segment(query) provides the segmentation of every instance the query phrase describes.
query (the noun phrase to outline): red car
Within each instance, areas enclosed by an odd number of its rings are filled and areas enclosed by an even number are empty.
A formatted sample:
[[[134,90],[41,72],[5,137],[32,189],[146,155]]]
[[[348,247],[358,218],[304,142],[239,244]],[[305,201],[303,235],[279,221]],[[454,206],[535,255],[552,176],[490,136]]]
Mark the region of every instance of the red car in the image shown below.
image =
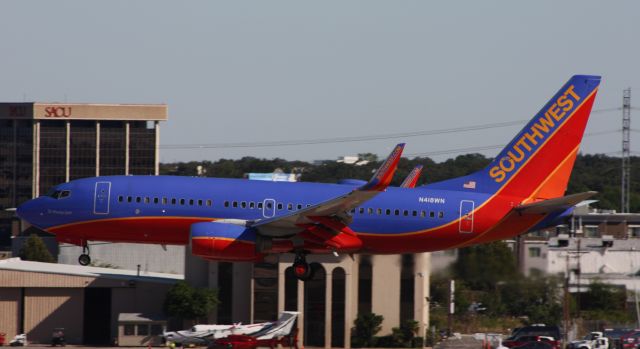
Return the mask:
[[[620,337],[620,342],[622,346],[622,349],[636,349],[640,344],[640,330],[635,330],[629,332],[625,334]]]

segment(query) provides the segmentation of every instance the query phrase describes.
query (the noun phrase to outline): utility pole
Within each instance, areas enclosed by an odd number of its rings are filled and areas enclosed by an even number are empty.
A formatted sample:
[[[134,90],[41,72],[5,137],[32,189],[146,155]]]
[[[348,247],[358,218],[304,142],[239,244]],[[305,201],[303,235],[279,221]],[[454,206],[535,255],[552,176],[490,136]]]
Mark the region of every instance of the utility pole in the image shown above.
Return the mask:
[[[566,257],[566,273],[564,282],[563,307],[563,325],[564,329],[563,342],[568,344],[569,320],[569,280],[570,276],[569,271],[570,273],[569,262],[569,252],[567,248]]]
[[[623,91],[623,105],[622,142],[622,159],[621,204],[621,213],[629,213],[630,209],[629,206],[630,184],[631,180],[630,169],[630,115],[631,105],[630,100],[631,92],[631,88],[628,88]]]

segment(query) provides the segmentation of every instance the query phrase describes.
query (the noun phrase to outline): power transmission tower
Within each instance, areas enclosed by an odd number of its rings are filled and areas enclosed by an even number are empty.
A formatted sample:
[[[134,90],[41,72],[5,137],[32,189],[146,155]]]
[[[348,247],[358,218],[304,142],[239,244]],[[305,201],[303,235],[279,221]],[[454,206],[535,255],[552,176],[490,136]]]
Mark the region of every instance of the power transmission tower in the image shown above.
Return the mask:
[[[631,180],[630,171],[630,114],[631,106],[630,101],[631,89],[629,87],[623,91],[623,114],[622,137],[622,170],[621,193],[621,213],[627,213],[630,211],[629,206],[630,184]]]

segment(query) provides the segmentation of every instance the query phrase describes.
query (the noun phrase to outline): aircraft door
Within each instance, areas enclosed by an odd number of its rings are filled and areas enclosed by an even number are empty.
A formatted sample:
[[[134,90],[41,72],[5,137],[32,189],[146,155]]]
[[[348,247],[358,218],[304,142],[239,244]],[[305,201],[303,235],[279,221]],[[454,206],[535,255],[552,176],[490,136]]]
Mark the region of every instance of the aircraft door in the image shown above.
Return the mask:
[[[462,200],[460,203],[460,210],[459,233],[472,233],[474,226],[474,201],[466,200]]]
[[[273,217],[275,214],[275,209],[276,203],[274,199],[265,199],[263,202],[263,217],[268,218]]]
[[[96,182],[95,188],[94,199],[94,214],[109,214],[109,206],[110,192],[111,182]]]

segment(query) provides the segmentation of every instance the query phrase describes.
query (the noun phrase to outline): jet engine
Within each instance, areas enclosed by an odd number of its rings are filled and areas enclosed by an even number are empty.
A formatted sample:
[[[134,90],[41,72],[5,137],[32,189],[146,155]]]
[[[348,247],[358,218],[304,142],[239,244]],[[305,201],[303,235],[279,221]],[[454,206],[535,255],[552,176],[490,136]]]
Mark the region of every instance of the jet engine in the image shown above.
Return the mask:
[[[205,259],[227,261],[257,261],[262,260],[264,254],[256,252],[256,230],[245,226],[231,223],[217,222],[202,222],[191,225],[190,233],[191,235],[192,254]]]

